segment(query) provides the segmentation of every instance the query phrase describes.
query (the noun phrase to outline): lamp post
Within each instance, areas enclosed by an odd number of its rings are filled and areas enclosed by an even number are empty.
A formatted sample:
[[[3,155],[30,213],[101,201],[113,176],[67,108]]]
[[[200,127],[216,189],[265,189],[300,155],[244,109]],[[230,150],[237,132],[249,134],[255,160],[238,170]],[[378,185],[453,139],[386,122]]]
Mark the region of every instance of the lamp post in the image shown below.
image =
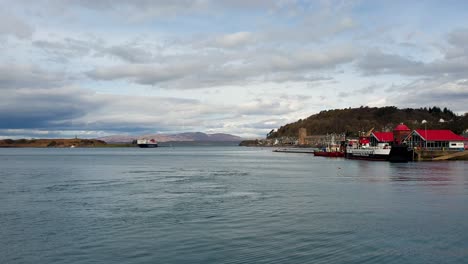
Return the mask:
[[[422,120],[422,124],[426,125],[425,126],[425,147],[427,150],[427,140],[428,142],[427,135],[427,122],[426,120]]]

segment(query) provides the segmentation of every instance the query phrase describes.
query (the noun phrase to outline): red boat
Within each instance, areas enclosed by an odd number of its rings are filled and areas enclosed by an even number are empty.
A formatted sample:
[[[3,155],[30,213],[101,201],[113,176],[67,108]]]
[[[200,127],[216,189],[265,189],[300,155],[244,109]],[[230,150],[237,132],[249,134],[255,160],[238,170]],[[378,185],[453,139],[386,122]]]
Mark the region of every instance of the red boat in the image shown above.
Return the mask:
[[[331,135],[330,141],[327,147],[325,147],[319,150],[314,151],[314,156],[331,157],[345,157],[345,153],[344,142],[341,142],[341,144],[337,144],[335,140],[335,135]]]
[[[314,151],[314,156],[332,157],[344,157],[345,155],[345,153],[341,151],[328,151],[324,150],[326,151]]]

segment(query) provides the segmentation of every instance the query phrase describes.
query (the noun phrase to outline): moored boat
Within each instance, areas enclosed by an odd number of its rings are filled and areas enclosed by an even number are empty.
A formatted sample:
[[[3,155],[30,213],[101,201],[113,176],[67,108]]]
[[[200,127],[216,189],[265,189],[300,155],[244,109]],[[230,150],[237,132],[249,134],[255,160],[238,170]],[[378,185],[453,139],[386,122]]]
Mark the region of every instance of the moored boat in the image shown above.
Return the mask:
[[[343,157],[345,156],[344,147],[344,141],[340,141],[339,145],[335,140],[335,136],[336,135],[332,134],[328,146],[314,151],[314,156],[329,157]]]
[[[314,151],[314,156],[331,157],[344,157],[345,155],[346,154],[342,151],[331,151],[321,150],[319,151]]]
[[[156,140],[154,139],[138,139],[137,141],[137,145],[141,148],[153,148],[158,147],[158,144]]]
[[[387,143],[378,143],[377,145],[373,146],[370,145],[370,136],[373,129],[371,129],[368,133],[359,137],[359,140],[349,140],[346,145],[345,156],[346,158],[351,159],[371,160],[386,161],[388,160],[391,149],[390,145]]]
[[[410,129],[403,124],[398,124],[393,130],[393,132],[378,132],[372,133],[373,128],[368,132],[360,136],[358,140],[349,140],[347,144],[345,157],[351,159],[375,160],[395,162],[406,162],[412,160],[412,152],[404,143],[404,139],[409,135]]]
[[[345,155],[344,149],[342,146],[336,145],[332,145],[325,148],[323,148],[319,150],[315,150],[314,152],[314,156],[329,157],[344,157]]]
[[[367,148],[348,148],[346,151],[346,158],[351,159],[372,160],[382,161],[386,161],[389,160],[391,148],[390,147],[386,148],[378,147],[369,147]]]

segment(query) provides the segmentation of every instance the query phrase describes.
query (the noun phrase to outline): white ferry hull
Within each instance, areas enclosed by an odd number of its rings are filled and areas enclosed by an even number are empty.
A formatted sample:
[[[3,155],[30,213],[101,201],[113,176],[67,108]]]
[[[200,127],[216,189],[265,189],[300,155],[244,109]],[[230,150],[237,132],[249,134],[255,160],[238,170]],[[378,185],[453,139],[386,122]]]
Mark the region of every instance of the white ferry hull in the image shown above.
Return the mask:
[[[350,148],[352,149],[347,149],[346,154],[346,158],[350,159],[371,160],[385,161],[389,160],[390,148],[386,149],[376,149],[370,148],[354,149]]]
[[[158,147],[158,144],[156,140],[152,139],[148,140],[149,139],[138,139],[137,141],[137,145],[141,148],[153,148]]]
[[[136,144],[141,148],[153,148],[158,147],[158,144]]]

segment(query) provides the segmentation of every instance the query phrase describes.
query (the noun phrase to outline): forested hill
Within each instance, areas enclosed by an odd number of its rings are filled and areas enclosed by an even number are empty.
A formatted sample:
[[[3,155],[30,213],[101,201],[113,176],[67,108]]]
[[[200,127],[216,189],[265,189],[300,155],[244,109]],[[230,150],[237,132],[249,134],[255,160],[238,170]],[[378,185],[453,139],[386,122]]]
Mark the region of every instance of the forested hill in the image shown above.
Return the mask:
[[[268,133],[267,138],[273,138],[285,136],[297,137],[299,128],[306,127],[308,135],[321,135],[329,133],[347,133],[347,135],[357,135],[358,131],[367,131],[374,127],[376,131],[391,131],[397,124],[402,123],[406,124],[411,129],[415,129],[427,127],[427,129],[449,129],[460,135],[468,126],[468,112],[461,116],[455,114],[446,108],[442,109],[438,107],[413,109],[409,108],[403,109],[399,109],[393,106],[386,107],[367,107],[340,109],[322,111],[305,119],[301,119],[296,122],[285,125]],[[422,119],[428,121],[424,126]]]

